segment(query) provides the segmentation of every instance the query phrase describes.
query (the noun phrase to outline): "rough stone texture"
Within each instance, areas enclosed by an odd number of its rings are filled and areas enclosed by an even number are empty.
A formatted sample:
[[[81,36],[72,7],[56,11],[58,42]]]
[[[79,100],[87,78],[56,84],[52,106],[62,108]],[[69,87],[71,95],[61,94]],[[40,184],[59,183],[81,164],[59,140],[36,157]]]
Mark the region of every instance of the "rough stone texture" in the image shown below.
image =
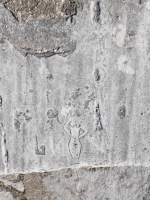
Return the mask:
[[[150,169],[142,167],[114,167],[110,168],[108,167],[104,168],[100,167],[93,168],[89,167],[88,168],[72,169],[66,169],[58,171],[49,172],[41,173],[33,173],[24,175],[22,179],[25,188],[24,192],[20,193],[12,187],[0,186],[0,200],[63,200],[99,200],[150,200]]]
[[[61,16],[61,13],[68,17],[72,16],[72,15],[76,14],[76,4],[74,0],[31,0],[6,0],[8,1],[3,1],[5,8],[7,8],[19,22],[27,22],[33,20],[47,19],[56,18]]]
[[[9,175],[1,175],[0,178],[0,182],[3,182],[5,186],[10,186],[10,185],[17,190],[21,192],[24,192],[24,186],[22,182],[21,183],[20,178],[18,174],[13,174]]]

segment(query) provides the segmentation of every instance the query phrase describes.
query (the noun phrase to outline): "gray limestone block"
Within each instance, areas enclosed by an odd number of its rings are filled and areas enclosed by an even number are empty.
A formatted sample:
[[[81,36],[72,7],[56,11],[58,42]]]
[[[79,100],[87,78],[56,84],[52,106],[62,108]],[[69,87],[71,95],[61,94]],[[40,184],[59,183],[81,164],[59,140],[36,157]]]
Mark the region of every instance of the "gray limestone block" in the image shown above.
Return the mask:
[[[20,8],[11,1],[0,5],[0,143],[0,173],[21,173],[54,170],[71,167],[92,166],[150,166],[150,139],[149,135],[150,99],[149,91],[150,85],[149,78],[150,74],[149,63],[150,53],[149,48],[150,40],[149,36],[150,20],[150,1],[128,1],[112,0],[104,1],[82,1],[78,0],[66,5],[76,5],[76,13],[65,10],[69,16],[61,14],[65,8],[62,2],[58,3],[58,17],[49,16],[46,10],[43,16],[39,13],[40,5],[34,6],[38,8],[32,13],[25,7]],[[22,20],[16,16],[21,12]],[[52,0],[50,6],[55,4]]]

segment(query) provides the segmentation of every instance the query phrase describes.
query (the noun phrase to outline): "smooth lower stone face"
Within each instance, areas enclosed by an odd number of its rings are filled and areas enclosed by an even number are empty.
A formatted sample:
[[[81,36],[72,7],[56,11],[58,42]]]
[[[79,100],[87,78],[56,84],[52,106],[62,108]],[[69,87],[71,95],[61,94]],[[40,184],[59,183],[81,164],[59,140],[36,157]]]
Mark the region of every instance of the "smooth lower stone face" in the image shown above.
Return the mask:
[[[0,145],[0,173],[26,172],[55,170],[72,166],[131,166],[135,165],[150,166],[150,157],[149,153],[150,147],[149,127],[150,107],[149,78],[150,74],[149,63],[150,53],[149,49],[150,7],[149,0],[142,4],[137,1],[130,2],[117,0],[99,1],[90,1],[78,2],[78,8],[75,16],[59,19],[49,19],[39,20],[39,18],[26,22],[18,22],[9,11],[1,3],[0,10]]]

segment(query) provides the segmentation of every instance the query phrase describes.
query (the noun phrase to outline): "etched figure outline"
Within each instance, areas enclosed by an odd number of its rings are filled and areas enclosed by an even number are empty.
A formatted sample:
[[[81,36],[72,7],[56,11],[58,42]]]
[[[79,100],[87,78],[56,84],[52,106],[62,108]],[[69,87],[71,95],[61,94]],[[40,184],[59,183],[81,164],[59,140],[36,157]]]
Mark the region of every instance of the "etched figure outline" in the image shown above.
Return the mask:
[[[82,148],[82,145],[80,140],[85,136],[88,132],[84,126],[83,128],[83,125],[81,121],[79,122],[71,121],[69,121],[65,123],[63,128],[65,132],[69,135],[70,138],[69,139],[68,146],[70,154],[73,160],[78,163],[79,161],[80,156]]]

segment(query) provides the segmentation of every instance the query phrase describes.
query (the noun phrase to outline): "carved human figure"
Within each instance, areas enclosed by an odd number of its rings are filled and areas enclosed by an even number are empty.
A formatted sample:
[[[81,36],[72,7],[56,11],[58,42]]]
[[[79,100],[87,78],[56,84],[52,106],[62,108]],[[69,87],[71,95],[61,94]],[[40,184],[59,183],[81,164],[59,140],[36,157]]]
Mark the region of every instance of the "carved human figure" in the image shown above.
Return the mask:
[[[76,163],[76,162],[78,163],[79,162],[80,152],[81,154],[82,145],[80,139],[86,135],[87,133],[86,129],[83,126],[82,122],[69,121],[64,125],[64,129],[65,131],[70,137],[68,145],[71,156],[72,157],[74,162]]]

